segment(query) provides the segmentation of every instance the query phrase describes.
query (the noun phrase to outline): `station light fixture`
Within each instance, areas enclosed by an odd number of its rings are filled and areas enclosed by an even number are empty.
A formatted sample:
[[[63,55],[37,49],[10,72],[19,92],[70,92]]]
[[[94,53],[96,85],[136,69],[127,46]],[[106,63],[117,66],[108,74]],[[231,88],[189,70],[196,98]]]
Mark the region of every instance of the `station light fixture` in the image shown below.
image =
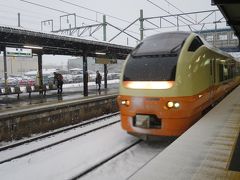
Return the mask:
[[[95,52],[96,55],[106,55],[106,53],[102,52]]]
[[[25,45],[22,47],[26,48],[35,49],[43,49],[43,47],[38,46]]]

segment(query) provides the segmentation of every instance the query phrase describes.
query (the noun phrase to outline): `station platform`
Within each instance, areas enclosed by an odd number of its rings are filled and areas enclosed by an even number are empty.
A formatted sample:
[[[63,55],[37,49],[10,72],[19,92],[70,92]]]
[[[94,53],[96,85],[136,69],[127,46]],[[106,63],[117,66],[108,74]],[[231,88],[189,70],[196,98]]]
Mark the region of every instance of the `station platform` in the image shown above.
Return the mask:
[[[240,179],[240,139],[239,135],[240,129],[240,87],[237,87],[227,96],[188,130],[163,151],[128,179],[134,180],[138,180],[181,179],[202,179]]]
[[[47,91],[46,95],[40,94],[38,93],[40,92],[35,92],[31,93],[31,97],[29,97],[29,93],[25,92],[21,93],[19,97],[20,98],[17,98],[17,94],[7,95],[1,95],[0,98],[0,114],[7,111],[12,111],[22,109],[33,108],[31,107],[41,106],[49,104],[53,104],[61,102],[70,101],[89,98],[90,97],[106,95],[111,94],[117,94],[118,90],[118,83],[110,83],[105,90],[103,83],[102,86],[101,91],[97,90],[95,85],[90,84],[90,86],[88,86],[88,96],[84,96],[83,93],[83,87],[79,85],[75,84],[75,85],[64,87],[63,85],[63,93],[60,95],[57,94],[57,90],[53,90]]]
[[[101,116],[105,114],[112,113],[118,111],[116,103],[116,97],[118,93],[118,83],[110,83],[106,89],[102,87],[100,91],[97,90],[96,85],[88,85],[88,96],[84,96],[83,87],[79,86],[64,87],[61,95],[57,95],[57,90],[49,90],[46,95],[40,94],[37,92],[32,93],[30,97],[26,92],[21,94],[18,99],[16,95],[4,95],[0,96],[0,145],[8,144],[13,141],[31,137],[36,134],[42,134],[57,129],[76,124],[89,119]]]

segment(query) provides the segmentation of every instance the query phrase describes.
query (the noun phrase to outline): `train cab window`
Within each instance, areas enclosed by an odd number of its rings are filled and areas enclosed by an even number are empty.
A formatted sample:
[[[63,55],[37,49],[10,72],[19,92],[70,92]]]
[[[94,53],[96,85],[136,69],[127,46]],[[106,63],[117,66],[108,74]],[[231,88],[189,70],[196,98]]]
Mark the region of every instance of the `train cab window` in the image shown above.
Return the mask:
[[[126,64],[123,79],[125,81],[174,81],[175,79],[176,71],[176,67],[178,58],[178,54],[160,54],[162,55],[157,55],[137,56],[138,57],[131,56]]]
[[[168,33],[162,33],[151,36],[147,38],[136,47],[132,52],[129,57],[125,66],[123,77],[123,81],[174,81],[176,77],[176,73],[178,57],[185,40],[189,37],[190,33],[180,32],[172,32]]]
[[[203,43],[199,37],[197,36],[196,36],[189,47],[188,51],[194,52],[195,51],[201,46],[203,45]]]
[[[172,32],[174,33],[164,33],[158,34],[148,37],[135,48],[131,54],[135,56],[158,54],[167,53],[175,53],[181,50],[183,44],[185,40],[189,35],[189,33],[181,32],[183,33],[176,33]]]

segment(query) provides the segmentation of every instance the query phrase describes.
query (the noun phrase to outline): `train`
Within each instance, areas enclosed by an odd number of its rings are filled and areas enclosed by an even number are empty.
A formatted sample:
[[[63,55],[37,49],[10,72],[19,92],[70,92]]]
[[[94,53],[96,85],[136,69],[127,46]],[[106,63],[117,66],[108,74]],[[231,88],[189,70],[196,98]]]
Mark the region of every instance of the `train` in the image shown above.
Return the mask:
[[[119,86],[119,93],[117,100],[119,107],[121,119],[121,125],[124,130],[131,134],[141,138],[154,137],[177,137],[184,133],[191,126],[200,119],[206,109],[211,107],[240,83],[240,64],[233,56],[211,45],[207,42],[199,35],[193,32],[175,31],[173,32],[166,32],[153,35],[146,38],[137,45],[131,52],[126,59],[122,69]]]

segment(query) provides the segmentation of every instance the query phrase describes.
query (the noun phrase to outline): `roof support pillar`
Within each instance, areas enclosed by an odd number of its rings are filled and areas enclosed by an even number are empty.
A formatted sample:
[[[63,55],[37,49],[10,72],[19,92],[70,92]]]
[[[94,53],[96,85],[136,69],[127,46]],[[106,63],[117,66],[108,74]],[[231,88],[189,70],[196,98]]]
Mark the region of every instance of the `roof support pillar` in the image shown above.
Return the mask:
[[[7,72],[7,65],[6,52],[6,46],[4,49],[4,53],[3,57],[4,61],[4,76],[5,88],[8,84],[7,81],[8,77]]]
[[[83,88],[84,94],[83,92],[84,96],[88,96],[88,74],[87,69],[88,71],[87,62],[87,55],[86,50],[83,54]]]
[[[42,53],[38,53],[38,66],[37,81],[39,82],[37,82],[39,86],[39,94],[42,94],[43,93],[42,88],[43,90],[43,81],[42,66]]]
[[[106,35],[106,27],[107,25],[106,21],[106,17],[107,16],[103,15],[103,41],[106,41],[107,40]],[[104,64],[104,88],[107,89],[107,72],[108,74],[107,68],[107,64]]]
[[[107,68],[107,64],[104,64],[104,88],[107,89],[107,76],[108,72]]]

